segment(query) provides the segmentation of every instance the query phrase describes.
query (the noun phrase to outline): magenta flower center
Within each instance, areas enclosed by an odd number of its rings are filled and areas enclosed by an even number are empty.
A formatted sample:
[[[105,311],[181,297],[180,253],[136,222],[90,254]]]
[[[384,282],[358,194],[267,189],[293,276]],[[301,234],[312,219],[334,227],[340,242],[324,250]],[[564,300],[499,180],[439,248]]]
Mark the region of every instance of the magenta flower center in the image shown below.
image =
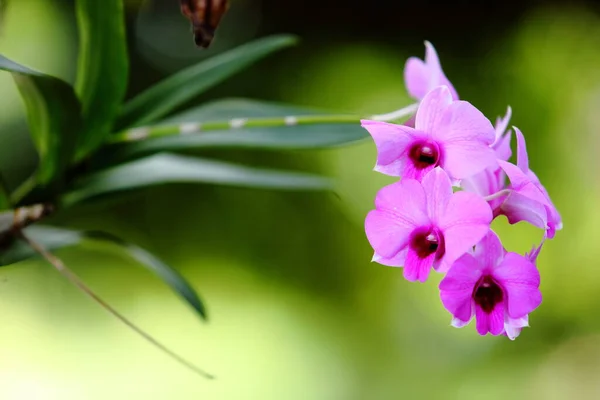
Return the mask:
[[[487,313],[491,313],[497,304],[503,301],[503,290],[491,276],[487,275],[481,278],[475,287],[473,298],[476,304],[480,306],[483,311]]]
[[[439,162],[440,154],[439,149],[436,143],[430,142],[422,142],[416,144],[410,149],[409,156],[411,160],[417,169],[424,169],[431,166],[437,166]]]
[[[435,229],[430,228],[416,231],[413,235],[410,245],[420,258],[425,258],[436,252],[436,258],[441,258],[444,253],[444,243],[442,234]]]

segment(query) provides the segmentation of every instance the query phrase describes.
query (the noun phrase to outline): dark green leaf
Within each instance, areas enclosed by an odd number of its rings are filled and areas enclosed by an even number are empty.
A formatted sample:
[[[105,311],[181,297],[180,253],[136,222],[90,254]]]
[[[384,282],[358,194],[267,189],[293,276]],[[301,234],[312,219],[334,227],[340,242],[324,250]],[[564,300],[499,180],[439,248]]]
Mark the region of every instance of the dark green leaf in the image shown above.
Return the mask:
[[[182,156],[170,154],[160,154],[123,164],[95,174],[81,181],[74,190],[63,197],[63,205],[68,206],[96,196],[108,194],[115,192],[172,183],[206,183],[285,190],[323,190],[332,188],[330,180],[322,177],[298,172],[278,171],[254,168],[223,162]]]
[[[159,125],[169,125],[190,122],[197,122],[227,120],[235,118],[255,118],[278,117],[305,115],[327,115],[332,113],[326,111],[304,107],[295,106],[283,103],[272,102],[242,98],[227,98],[206,103],[190,109],[161,121]]]
[[[85,237],[96,240],[101,240],[108,241],[117,245],[128,253],[134,259],[155,274],[191,305],[194,309],[202,318],[206,318],[206,312],[202,302],[196,292],[183,276],[181,276],[178,272],[146,250],[138,246],[126,242],[115,236],[102,232],[86,232]]]
[[[33,142],[37,148],[40,160],[37,176],[38,182],[47,183],[62,173],[73,158],[77,137],[81,127],[80,104],[71,86],[58,78],[52,77],[30,69],[14,62],[0,55],[0,69],[11,72],[20,92],[26,107],[29,126]]]
[[[109,157],[114,160],[126,159],[153,152],[208,148],[302,149],[321,148],[349,144],[368,137],[367,131],[362,128],[357,117],[355,123],[326,123],[289,126],[240,128],[225,130],[205,131],[184,135],[169,135],[116,145],[109,148]],[[326,113],[270,103],[246,100],[224,100],[199,107],[164,121],[165,125],[237,118],[298,116],[322,114]]]
[[[8,191],[6,183],[1,173],[0,174],[0,211],[11,209],[10,194]]]
[[[279,35],[259,39],[201,62],[166,79],[142,93],[126,104],[118,122],[118,131],[137,125],[155,121],[196,96],[271,53],[289,46],[297,42],[293,36],[285,35]]]
[[[33,240],[41,245],[49,251],[80,244],[83,239],[83,235],[79,232],[65,229],[46,226],[35,225],[24,229],[24,233]],[[28,259],[38,254],[26,243],[20,240],[15,239],[8,247],[0,250],[0,266],[8,265]]]
[[[74,230],[47,226],[35,225],[24,229],[25,235],[42,246],[47,250],[51,251],[80,244],[87,239],[97,241],[106,241],[118,245],[123,249],[134,259],[155,274],[173,290],[185,299],[202,318],[206,318],[205,309],[197,293],[187,281],[175,270],[147,251],[140,247],[123,241],[115,236],[102,232],[82,232]],[[0,251],[0,266],[5,266],[34,257],[38,255],[27,243],[21,240],[15,239],[8,247]]]
[[[124,22],[123,0],[77,0],[76,7],[80,39],[78,70],[77,75],[76,90],[82,102],[82,111],[86,128],[79,139],[78,152],[78,157],[82,157],[102,143],[110,131],[121,106],[127,89],[128,69],[128,60]]]

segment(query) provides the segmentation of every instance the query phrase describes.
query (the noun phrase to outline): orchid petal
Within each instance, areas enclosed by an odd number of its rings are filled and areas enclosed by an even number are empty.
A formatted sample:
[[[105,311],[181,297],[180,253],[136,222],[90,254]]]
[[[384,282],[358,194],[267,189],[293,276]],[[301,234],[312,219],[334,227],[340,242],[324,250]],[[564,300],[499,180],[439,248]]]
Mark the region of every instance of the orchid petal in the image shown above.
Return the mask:
[[[427,201],[427,213],[431,220],[435,222],[439,221],[446,211],[447,206],[453,194],[452,186],[448,174],[438,167],[426,174],[422,181],[422,185],[426,195]]]
[[[407,161],[407,153],[416,137],[424,135],[417,132],[412,128],[402,125],[397,125],[379,121],[365,120],[361,120],[361,124],[371,135],[375,143],[377,150],[377,160],[375,170],[384,174],[394,176],[401,176]]]
[[[486,313],[480,306],[475,306],[476,310],[475,312],[476,316],[476,326],[477,330],[480,335],[485,335],[489,332],[493,335],[497,335],[501,334],[504,330],[504,306],[502,302],[496,304],[494,308],[490,313]]]
[[[432,265],[435,258],[435,253],[433,253],[424,258],[419,257],[416,251],[409,247],[406,257],[404,268],[404,277],[409,281],[415,281],[426,282],[431,270]]]
[[[542,300],[541,292],[539,290],[540,280],[540,276],[538,271],[534,264],[527,258],[515,253],[508,253],[503,260],[494,270],[493,275],[503,287],[507,296],[507,306],[508,315],[512,318],[522,318],[540,305]]]
[[[473,312],[473,305],[472,294],[475,286],[482,274],[481,264],[470,254],[465,254],[455,262],[439,285],[441,301],[446,309],[457,319],[466,323],[472,318]]]
[[[505,255],[505,251],[500,239],[497,234],[490,229],[480,242],[476,246],[474,255],[485,268],[494,268],[501,262]]]
[[[428,224],[429,220],[426,214],[426,198],[422,187],[417,181],[406,179],[382,188],[378,193],[375,200],[376,210],[369,212],[365,221],[365,230],[368,239],[376,253],[385,258],[394,257],[401,249],[407,245],[411,234],[415,227]]]
[[[457,259],[480,241],[489,230],[489,226],[492,220],[492,212],[488,204],[479,196],[472,193],[464,192],[454,193],[448,204],[445,214],[439,224],[444,236],[445,246],[445,253],[444,257],[449,263]]]
[[[452,96],[447,86],[439,86],[427,93],[421,102],[417,111],[415,119],[415,128],[423,132],[432,133],[438,130],[444,116],[446,110],[452,103]]]
[[[516,127],[512,127],[514,128],[517,141],[517,165],[523,172],[527,173],[529,170],[529,163],[527,151],[526,146],[525,139],[521,131]]]

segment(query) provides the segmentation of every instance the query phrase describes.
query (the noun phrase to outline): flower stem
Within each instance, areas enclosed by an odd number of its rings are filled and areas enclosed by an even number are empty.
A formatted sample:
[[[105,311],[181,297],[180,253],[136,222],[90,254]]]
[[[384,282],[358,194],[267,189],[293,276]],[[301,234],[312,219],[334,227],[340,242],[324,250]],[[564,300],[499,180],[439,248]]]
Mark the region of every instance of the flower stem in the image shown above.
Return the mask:
[[[204,131],[212,131],[236,129],[242,128],[273,127],[304,125],[329,124],[359,124],[361,119],[371,119],[379,121],[392,121],[407,117],[411,115],[416,111],[418,104],[416,103],[389,113],[362,117],[354,115],[311,115],[276,117],[277,118],[236,118],[222,121],[192,122],[175,125],[148,126],[133,128],[116,134],[111,137],[109,143],[120,143],[159,137],[163,136],[192,134]]]

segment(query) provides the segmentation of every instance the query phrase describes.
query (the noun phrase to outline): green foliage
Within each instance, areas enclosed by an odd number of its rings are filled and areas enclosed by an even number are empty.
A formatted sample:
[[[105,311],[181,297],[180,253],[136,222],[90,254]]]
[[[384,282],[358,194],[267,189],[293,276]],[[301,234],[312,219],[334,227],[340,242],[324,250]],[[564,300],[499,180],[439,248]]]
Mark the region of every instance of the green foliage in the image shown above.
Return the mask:
[[[287,35],[278,35],[257,40],[216,56],[184,70],[168,78],[147,90],[136,97],[125,105],[117,123],[118,129],[123,129],[157,120],[184,103],[266,56],[274,52],[290,46],[297,42],[295,37]]]
[[[76,10],[80,47],[75,88],[60,79],[32,70],[0,55],[0,69],[9,71],[17,84],[26,107],[31,136],[39,155],[38,172],[9,193],[0,181],[0,211],[9,210],[0,214],[0,265],[9,265],[36,255],[35,251],[14,232],[44,217],[40,215],[15,224],[15,214],[10,205],[28,206],[45,202],[61,213],[67,213],[72,206],[94,199],[114,196],[121,192],[174,183],[201,183],[281,190],[331,190],[332,184],[328,178],[299,172],[262,169],[218,161],[167,153],[186,149],[233,147],[251,149],[305,149],[346,144],[365,137],[365,132],[359,127],[359,116],[332,115],[319,111],[246,99],[220,100],[197,106],[169,118],[164,118],[202,93],[270,54],[293,45],[297,40],[291,35],[278,35],[259,39],[223,53],[176,73],[123,104],[128,82],[128,61],[122,0],[76,0]],[[190,304],[200,316],[205,317],[204,307],[197,294],[181,275],[146,250],[104,233],[86,233],[67,229],[33,225],[24,228],[26,235],[49,251],[79,244],[86,240],[108,241],[118,246],[159,277]],[[180,124],[201,125],[206,132],[180,135]],[[37,208],[22,209],[19,215],[30,217],[26,212]]]
[[[214,101],[194,108],[163,121],[156,127],[158,131],[163,126],[173,126],[177,129],[171,134],[165,134],[153,139],[137,141],[111,146],[106,156],[115,160],[126,159],[154,152],[191,149],[228,148],[266,149],[309,149],[344,145],[366,138],[367,132],[359,126],[359,117],[350,117],[346,122],[324,123],[328,115],[324,112],[267,102],[244,99],[227,99]],[[268,121],[255,122],[258,126],[249,126],[253,121],[249,120],[248,128],[232,128],[227,121],[237,118],[282,117],[286,116],[318,116],[320,123],[314,122],[288,126],[280,118],[270,122],[276,126],[267,126]],[[184,135],[179,134],[178,125],[197,121],[206,121],[201,133]],[[224,121],[225,129],[211,129],[210,126],[218,127],[219,121]]]
[[[81,127],[80,104],[71,86],[60,79],[43,74],[16,63],[0,55],[0,69],[11,72],[20,92],[27,111],[28,121],[32,139],[38,151],[40,162],[36,178],[39,183],[46,184],[59,177],[68,166],[73,157],[78,133]]]
[[[77,157],[82,158],[101,144],[110,133],[115,118],[119,111],[127,89],[128,69],[128,58],[126,44],[123,5],[122,0],[80,0],[76,2],[77,10],[77,19],[80,36],[80,43],[76,90],[81,100],[85,129],[81,132],[78,144]]]
[[[205,308],[197,293],[184,277],[164,262],[141,247],[128,243],[113,235],[103,232],[83,232],[62,228],[46,226],[32,226],[23,230],[25,234],[48,250],[55,250],[81,244],[86,240],[106,242],[116,245],[143,266],[163,280],[172,290],[183,298],[198,314],[201,318],[206,319]],[[37,255],[34,250],[23,241],[15,240],[14,244],[5,251],[0,253],[0,266],[8,265],[28,259]]]
[[[241,166],[225,162],[202,159],[171,154],[160,154],[123,164],[92,175],[84,179],[76,185],[74,190],[66,194],[62,200],[62,206],[71,206],[94,197],[122,191],[172,183],[207,183],[249,187],[288,190],[323,190],[332,188],[330,180],[322,177],[298,172],[278,171]]]

